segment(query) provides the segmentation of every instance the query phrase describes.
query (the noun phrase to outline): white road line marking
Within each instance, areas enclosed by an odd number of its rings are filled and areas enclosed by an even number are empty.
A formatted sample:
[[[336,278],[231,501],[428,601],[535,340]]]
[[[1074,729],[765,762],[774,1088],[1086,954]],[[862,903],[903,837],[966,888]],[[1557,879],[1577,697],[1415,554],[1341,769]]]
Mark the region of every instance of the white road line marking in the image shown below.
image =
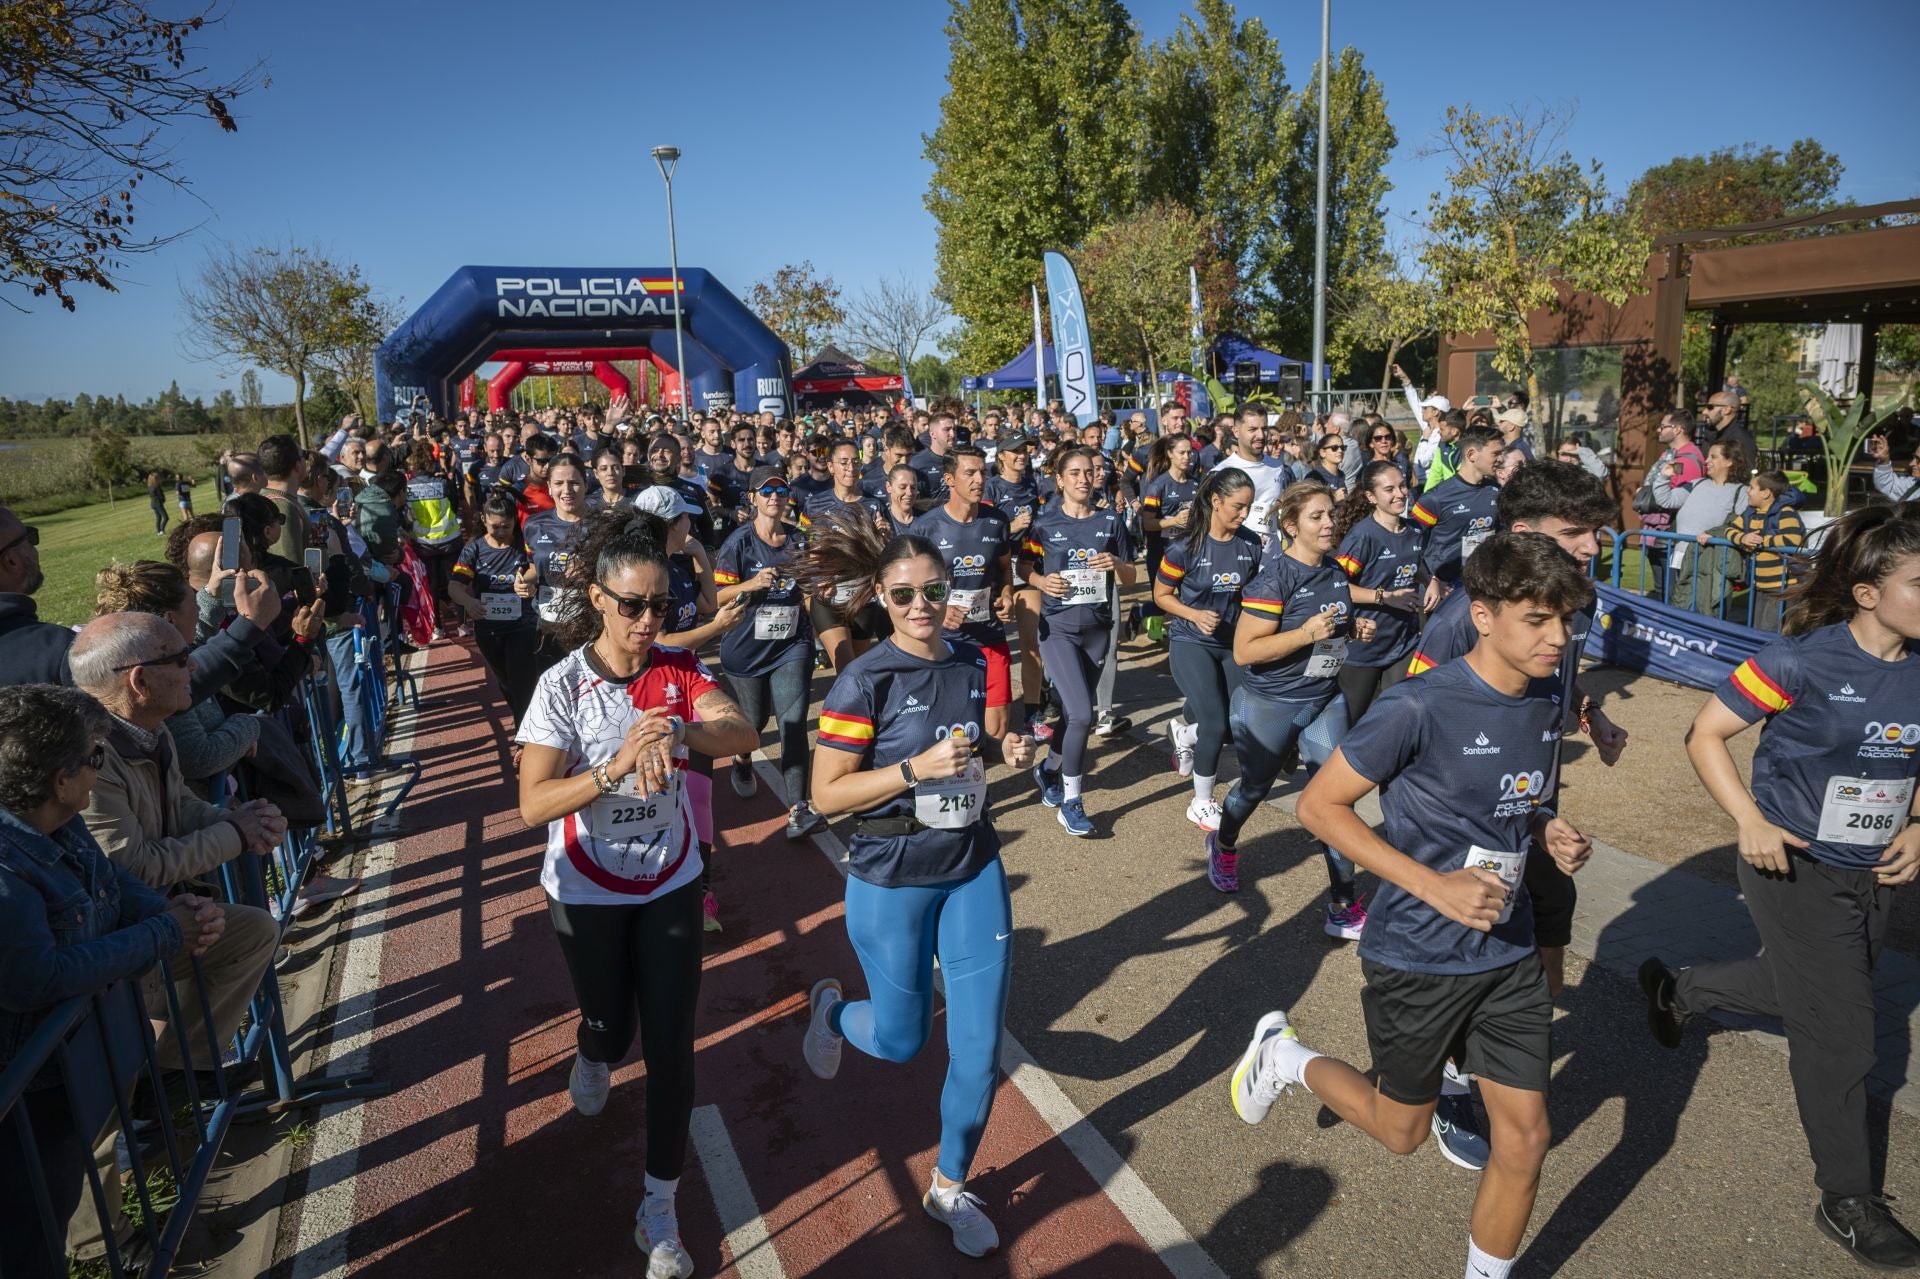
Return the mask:
[[[307,1163],[307,1189],[300,1202],[300,1218],[290,1279],[340,1279],[349,1264],[348,1242],[355,1215],[358,1157],[365,1115],[362,1099],[324,1106],[316,1120]],[[397,839],[370,846],[361,870],[363,888],[345,925],[355,931],[343,957],[345,965],[331,1037],[313,1061],[316,1071],[337,1064],[346,1071],[367,1071],[371,1045],[378,1029],[373,1009],[379,989],[388,898],[397,861]],[[418,719],[417,710],[408,712],[403,730],[389,742],[389,753],[402,756],[410,752]],[[414,655],[409,666],[424,684],[425,653]]]
[[[1168,1269],[1178,1279],[1227,1279],[1224,1273],[1054,1080],[1009,1031],[1003,1037],[1001,1068]],[[844,845],[830,829],[810,837],[815,846],[843,879],[846,875]],[[755,753],[756,770],[775,795],[784,794],[779,770],[760,752]]]
[[[723,1227],[734,1270],[743,1279],[785,1279],[785,1272],[772,1243],[764,1219],[754,1199],[745,1173],[727,1133],[719,1108],[711,1104],[693,1109],[689,1133]]]

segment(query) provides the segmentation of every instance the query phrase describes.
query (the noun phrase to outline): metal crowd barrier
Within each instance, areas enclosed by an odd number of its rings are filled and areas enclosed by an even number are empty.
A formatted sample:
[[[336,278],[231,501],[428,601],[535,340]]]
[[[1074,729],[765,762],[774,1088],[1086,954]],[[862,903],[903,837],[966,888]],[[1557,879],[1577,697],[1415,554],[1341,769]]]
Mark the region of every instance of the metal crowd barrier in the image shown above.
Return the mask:
[[[1624,532],[1609,528],[1600,530],[1607,543],[1592,565],[1595,577],[1604,575],[1613,587],[1663,602],[1670,606],[1776,634],[1780,630],[1781,592],[1758,590],[1752,584],[1751,553],[1720,537],[1700,543],[1695,536],[1663,530],[1640,529]],[[1789,583],[1810,572],[1813,547],[1767,549],[1764,553],[1781,556]],[[1634,572],[1629,576],[1626,571],[1628,559],[1634,559]]]
[[[234,1119],[383,1094],[389,1086],[365,1073],[296,1075],[275,966],[269,962],[240,1029],[229,1044],[217,1044],[203,966],[197,957],[189,962],[202,1014],[199,1033],[188,1033],[179,989],[167,964],[50,1008],[0,1076],[0,1178],[10,1166],[27,1186],[25,1201],[0,1202],[0,1279],[68,1275],[67,1239],[55,1215],[55,1191],[42,1161],[43,1147],[63,1154],[62,1178],[84,1164],[83,1198],[76,1214],[92,1209],[101,1225],[103,1265],[114,1279],[138,1272],[144,1279],[166,1279]],[[302,683],[299,704],[307,716],[304,731],[291,711],[280,712],[295,739],[309,742],[326,813],[321,826],[294,829],[264,858],[243,854],[220,867],[218,878],[226,901],[258,907],[274,915],[284,939],[302,886],[325,839],[352,838],[353,824],[340,752],[330,663]],[[389,698],[378,628],[371,618],[366,636],[355,630],[354,652],[376,770],[409,772],[385,813],[390,814],[419,777],[419,763],[384,754],[391,707],[419,700],[416,684],[396,659],[393,696]],[[168,1024],[179,1029],[180,1071],[163,1071],[143,979],[162,990]],[[244,1093],[245,1077],[256,1062],[264,1077],[261,1091]]]

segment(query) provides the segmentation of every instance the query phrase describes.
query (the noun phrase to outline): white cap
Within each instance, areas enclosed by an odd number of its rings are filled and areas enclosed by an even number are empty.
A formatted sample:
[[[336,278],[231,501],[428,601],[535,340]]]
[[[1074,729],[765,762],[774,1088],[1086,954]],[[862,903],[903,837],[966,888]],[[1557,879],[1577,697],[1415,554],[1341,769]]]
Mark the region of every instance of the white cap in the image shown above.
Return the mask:
[[[1432,408],[1443,414],[1451,411],[1453,406],[1448,398],[1437,393],[1429,396],[1421,402],[1420,409]]]
[[[699,510],[679,492],[669,485],[655,485],[644,490],[633,499],[633,505],[636,510],[655,515],[665,520],[671,521],[681,515],[695,515]]]

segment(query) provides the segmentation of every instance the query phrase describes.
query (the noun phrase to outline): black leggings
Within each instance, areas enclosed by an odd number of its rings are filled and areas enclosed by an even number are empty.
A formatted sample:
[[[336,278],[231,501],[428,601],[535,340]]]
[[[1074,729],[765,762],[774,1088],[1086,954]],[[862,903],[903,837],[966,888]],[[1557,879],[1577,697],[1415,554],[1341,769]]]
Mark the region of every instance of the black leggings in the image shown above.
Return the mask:
[[[813,665],[810,652],[805,660],[788,661],[764,676],[748,676],[726,673],[745,720],[758,736],[770,714],[776,722],[780,746],[780,766],[787,805],[792,808],[805,800],[807,775],[811,754],[808,740],[807,721]]]
[[[1241,682],[1241,668],[1234,662],[1231,649],[1177,640],[1169,648],[1169,665],[1175,681],[1186,700],[1187,720],[1197,729],[1193,771],[1198,777],[1216,777],[1219,759],[1229,733],[1230,698]]]
[[[1043,619],[1039,647],[1048,678],[1059,700],[1064,721],[1057,746],[1058,772],[1068,776],[1084,775],[1086,748],[1091,732],[1095,710],[1095,690],[1111,639],[1111,621],[1098,623],[1079,631],[1065,631]]]
[[[534,626],[505,626],[481,621],[475,624],[476,644],[499,685],[517,726],[524,716],[542,671],[535,659],[535,650],[539,640],[539,632]]]
[[[701,975],[702,891],[695,881],[646,903],[627,905],[569,905],[549,898],[550,914],[582,1014],[576,1039],[581,1057],[614,1066],[626,1056],[638,1026],[646,1069],[647,1174],[663,1179],[679,1178],[684,1166],[695,1084],[695,1021]]]
[[[1405,678],[1407,673],[1408,657],[1403,655],[1398,661],[1382,667],[1364,667],[1343,664],[1337,676],[1338,686],[1347,704],[1349,724],[1357,723],[1376,697]]]

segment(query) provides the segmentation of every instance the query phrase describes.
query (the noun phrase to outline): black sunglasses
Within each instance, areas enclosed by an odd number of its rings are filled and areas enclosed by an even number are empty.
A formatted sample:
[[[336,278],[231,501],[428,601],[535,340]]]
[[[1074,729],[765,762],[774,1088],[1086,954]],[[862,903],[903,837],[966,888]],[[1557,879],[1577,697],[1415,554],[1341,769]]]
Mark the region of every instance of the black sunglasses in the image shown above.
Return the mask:
[[[1370,443],[1386,442],[1391,443],[1395,442],[1395,437],[1390,434],[1377,434],[1370,437]]]
[[[596,583],[604,594],[613,601],[620,616],[630,620],[638,618],[645,611],[663,619],[670,616],[677,607],[672,595],[646,596],[623,596],[613,591],[603,583]]]
[[[0,547],[0,555],[4,555],[22,542],[35,547],[39,546],[39,531],[36,526],[24,525],[21,533]]]
[[[84,755],[78,760],[76,768],[90,768],[98,772],[103,768],[106,757],[106,748],[104,742],[96,742],[90,752]]]
[[[945,582],[938,581],[927,583],[917,588],[909,585],[887,587],[884,593],[888,599],[895,607],[904,608],[909,607],[917,594],[931,605],[943,605],[948,598],[949,588]]]
[[[116,674],[143,667],[172,665],[181,668],[186,668],[197,645],[190,645],[180,650],[154,658],[116,666],[110,669]]]
[[[789,486],[768,484],[762,486],[754,491],[761,496],[785,496],[789,494],[790,490]]]

